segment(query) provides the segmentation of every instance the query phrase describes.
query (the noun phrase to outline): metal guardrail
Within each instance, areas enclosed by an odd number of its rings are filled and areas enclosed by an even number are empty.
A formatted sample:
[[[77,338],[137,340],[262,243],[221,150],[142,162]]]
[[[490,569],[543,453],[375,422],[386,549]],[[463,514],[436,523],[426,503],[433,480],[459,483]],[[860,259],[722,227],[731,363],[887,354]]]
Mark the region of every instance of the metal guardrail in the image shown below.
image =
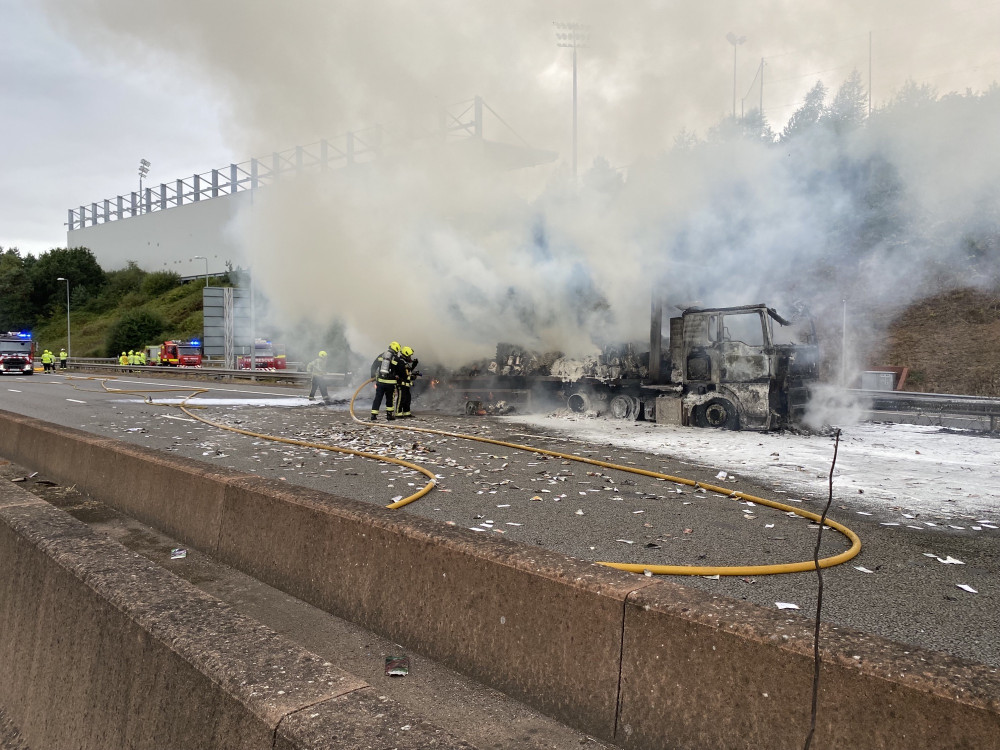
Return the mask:
[[[197,376],[228,380],[273,381],[299,384],[309,382],[312,377],[310,373],[282,370],[250,369],[227,369],[216,367],[186,367],[147,365],[122,365],[110,360],[101,360],[78,358],[70,358],[68,363],[72,369],[125,374],[141,373],[150,376],[160,376],[184,378]],[[345,373],[327,372],[328,385],[347,385],[353,376],[350,372]]]
[[[963,417],[981,420],[985,428],[992,432],[1000,432],[1000,398],[994,398],[949,394],[938,394],[897,391],[875,391],[849,388],[848,393],[856,396],[872,411],[890,412],[929,416],[940,418],[951,417]]]

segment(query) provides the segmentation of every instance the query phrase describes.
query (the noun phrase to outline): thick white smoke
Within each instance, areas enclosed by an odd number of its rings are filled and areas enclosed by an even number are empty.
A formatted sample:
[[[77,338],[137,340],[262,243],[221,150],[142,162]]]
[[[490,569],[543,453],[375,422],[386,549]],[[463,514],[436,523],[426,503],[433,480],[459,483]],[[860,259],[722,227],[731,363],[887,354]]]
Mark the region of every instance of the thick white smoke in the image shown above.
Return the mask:
[[[259,192],[236,228],[275,316],[291,330],[343,320],[353,349],[374,352],[394,338],[439,361],[452,365],[489,353],[500,339],[579,355],[606,341],[645,339],[651,289],[661,289],[669,303],[731,304],[801,298],[832,318],[843,300],[905,302],[939,281],[941,268],[961,255],[963,238],[996,206],[997,108],[963,119],[959,108],[884,118],[845,136],[819,130],[778,146],[719,138],[707,145],[670,150],[683,127],[701,133],[731,111],[734,52],[747,61],[774,54],[765,67],[765,108],[783,123],[833,55],[840,66],[827,80],[834,90],[853,68],[867,67],[868,30],[874,29],[883,100],[920,64],[919,50],[933,49],[945,24],[963,41],[997,15],[997,8],[954,8],[939,18],[934,2],[818,3],[792,11],[785,2],[696,4],[576,2],[482,4],[455,1],[346,3],[188,2],[127,3],[119,0],[51,4],[84,44],[111,54],[163,61],[215,82],[230,111],[231,138],[249,154],[262,154],[379,122],[397,134],[435,120],[440,107],[479,93],[534,146],[560,150],[557,163],[509,172],[454,149],[407,151],[329,179],[305,178]],[[589,23],[591,45],[579,51],[581,183],[569,175],[570,51],[555,45],[553,19]],[[985,39],[937,50],[939,70],[980,65],[994,47]],[[754,63],[738,68],[738,97],[742,100]],[[877,210],[858,195],[894,201],[894,212]],[[724,40],[730,29],[749,37],[737,50]],[[505,128],[493,122],[486,138],[501,136]],[[898,226],[870,226],[890,215]],[[902,11],[919,22],[901,28]],[[893,190],[866,189],[891,181]]]

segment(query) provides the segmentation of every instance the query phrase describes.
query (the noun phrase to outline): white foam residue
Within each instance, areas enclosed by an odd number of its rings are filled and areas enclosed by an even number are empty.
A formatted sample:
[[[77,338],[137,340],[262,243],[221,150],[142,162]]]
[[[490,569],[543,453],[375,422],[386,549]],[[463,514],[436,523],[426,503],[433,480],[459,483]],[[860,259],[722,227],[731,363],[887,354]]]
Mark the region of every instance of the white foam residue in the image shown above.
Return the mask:
[[[860,423],[842,429],[834,480],[836,503],[870,510],[900,507],[912,511],[978,514],[997,513],[996,497],[1000,496],[1000,473],[996,469],[997,441],[978,434],[943,431],[936,427],[895,424]],[[716,469],[724,465],[738,474],[792,492],[819,498],[826,496],[834,443],[830,436],[714,430],[557,415],[521,415],[508,419],[586,441],[685,459]]]

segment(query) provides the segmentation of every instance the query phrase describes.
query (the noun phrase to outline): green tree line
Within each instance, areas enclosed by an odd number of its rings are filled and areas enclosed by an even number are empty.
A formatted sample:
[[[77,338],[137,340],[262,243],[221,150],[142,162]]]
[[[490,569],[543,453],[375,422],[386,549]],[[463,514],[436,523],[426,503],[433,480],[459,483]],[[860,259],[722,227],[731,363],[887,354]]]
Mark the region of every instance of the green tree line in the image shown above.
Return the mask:
[[[201,282],[182,286],[179,274],[169,271],[146,272],[130,261],[123,269],[105,272],[87,247],[52,249],[36,257],[29,254],[22,255],[17,248],[0,249],[0,331],[35,331],[38,341],[40,331],[59,330],[59,341],[39,341],[40,346],[48,348],[59,346],[65,334],[66,296],[68,279],[75,356],[117,356],[122,350],[137,349],[167,337],[199,335],[201,330]]]

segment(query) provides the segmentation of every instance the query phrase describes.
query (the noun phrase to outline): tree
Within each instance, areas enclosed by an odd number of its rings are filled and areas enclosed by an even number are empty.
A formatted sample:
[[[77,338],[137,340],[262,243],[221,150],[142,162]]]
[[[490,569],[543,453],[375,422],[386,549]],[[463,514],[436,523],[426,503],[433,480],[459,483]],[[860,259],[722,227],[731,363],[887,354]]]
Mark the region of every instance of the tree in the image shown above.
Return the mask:
[[[108,272],[106,276],[107,282],[103,290],[99,304],[103,308],[108,309],[118,306],[127,294],[138,294],[148,273],[137,266],[136,261],[127,261],[125,268]]]
[[[28,329],[33,326],[35,318],[31,301],[31,293],[32,287],[30,277],[18,250],[13,248],[0,252],[0,332]]]
[[[57,280],[60,276],[69,280],[72,288],[85,287],[91,293],[101,289],[105,283],[105,274],[89,249],[82,247],[74,248],[56,248],[44,253],[32,264],[28,267],[32,287],[31,298],[34,314],[38,315],[43,314],[53,304],[64,298],[63,282]]]
[[[868,105],[868,94],[862,83],[861,74],[855,69],[838,90],[826,112],[825,121],[830,124],[836,133],[841,134],[854,129],[863,123],[867,117]]]
[[[825,113],[825,106],[824,102],[827,90],[822,81],[818,81],[806,95],[803,105],[792,114],[781,134],[781,140],[785,141],[802,133],[816,125],[823,117]]]
[[[180,276],[176,272],[170,271],[159,271],[149,273],[142,281],[140,289],[142,295],[147,298],[158,296],[180,285]]]
[[[699,144],[699,140],[696,134],[686,128],[682,128],[674,138],[674,149],[678,151],[691,151]]]
[[[774,143],[776,139],[776,135],[759,108],[751,108],[740,121],[740,125],[742,137],[749,140],[758,140],[764,143],[769,144]]]
[[[925,108],[935,103],[938,97],[935,89],[928,84],[918,84],[911,79],[907,79],[903,86],[894,94],[886,109],[909,111]]]
[[[116,357],[123,351],[140,349],[150,343],[157,341],[166,327],[164,320],[159,316],[147,310],[140,309],[125,312],[109,329],[106,341],[106,356]]]

